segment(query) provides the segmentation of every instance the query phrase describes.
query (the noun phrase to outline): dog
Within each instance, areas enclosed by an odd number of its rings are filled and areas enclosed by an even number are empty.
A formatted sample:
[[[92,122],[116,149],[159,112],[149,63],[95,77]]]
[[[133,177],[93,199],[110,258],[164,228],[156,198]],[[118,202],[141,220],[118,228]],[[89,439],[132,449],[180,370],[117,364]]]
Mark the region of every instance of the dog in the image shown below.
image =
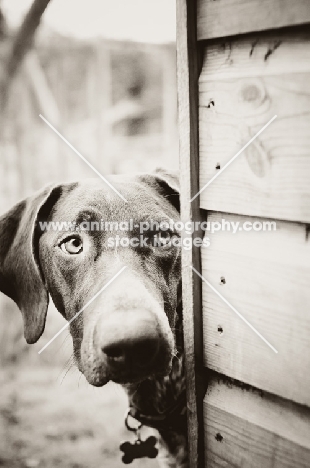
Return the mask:
[[[188,468],[185,381],[183,359],[181,281],[181,247],[172,245],[171,239],[180,235],[175,231],[149,229],[142,234],[135,231],[137,227],[151,219],[159,222],[179,219],[179,188],[177,176],[161,170],[154,173],[129,176],[112,176],[108,179],[127,202],[101,180],[95,179],[51,186],[20,202],[0,218],[0,290],[15,301],[22,313],[25,339],[29,343],[37,342],[44,330],[49,294],[58,310],[69,323],[76,364],[91,385],[101,387],[111,380],[124,386],[129,396],[130,415],[142,424],[157,429],[159,434],[159,460],[162,467]],[[42,229],[42,222],[73,222],[76,227],[85,222],[104,220],[114,222],[133,220],[133,230],[119,230],[111,236],[111,232],[79,229],[68,231]],[[116,234],[118,238],[140,236],[140,245],[125,247],[115,244]],[[94,296],[110,281],[109,285],[93,300]],[[87,305],[86,311],[79,312]],[[153,241],[156,236],[157,246]]]

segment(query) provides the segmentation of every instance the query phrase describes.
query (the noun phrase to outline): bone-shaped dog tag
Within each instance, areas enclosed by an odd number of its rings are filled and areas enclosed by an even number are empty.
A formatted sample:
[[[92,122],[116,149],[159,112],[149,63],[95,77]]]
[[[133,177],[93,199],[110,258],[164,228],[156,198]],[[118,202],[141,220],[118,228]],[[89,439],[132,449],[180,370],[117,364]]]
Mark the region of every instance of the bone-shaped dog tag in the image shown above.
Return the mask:
[[[158,450],[155,446],[157,442],[156,436],[149,436],[146,440],[142,440],[138,437],[134,443],[126,442],[121,443],[120,450],[124,452],[124,455],[122,456],[122,460],[124,464],[130,464],[133,460],[146,457],[149,458],[156,458],[157,454],[158,454]]]

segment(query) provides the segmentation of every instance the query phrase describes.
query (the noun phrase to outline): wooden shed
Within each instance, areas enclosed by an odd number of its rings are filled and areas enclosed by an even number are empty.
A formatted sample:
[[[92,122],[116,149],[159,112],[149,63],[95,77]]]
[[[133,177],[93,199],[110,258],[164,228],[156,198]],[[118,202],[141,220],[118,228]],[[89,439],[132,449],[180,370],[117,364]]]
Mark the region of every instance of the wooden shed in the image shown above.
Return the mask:
[[[183,283],[185,347],[187,367],[188,411],[191,467],[277,468],[310,467],[310,148],[310,0],[197,0],[177,0],[177,48],[182,210],[182,221],[209,221],[209,229],[204,233],[210,240],[210,247],[185,250],[183,257]]]

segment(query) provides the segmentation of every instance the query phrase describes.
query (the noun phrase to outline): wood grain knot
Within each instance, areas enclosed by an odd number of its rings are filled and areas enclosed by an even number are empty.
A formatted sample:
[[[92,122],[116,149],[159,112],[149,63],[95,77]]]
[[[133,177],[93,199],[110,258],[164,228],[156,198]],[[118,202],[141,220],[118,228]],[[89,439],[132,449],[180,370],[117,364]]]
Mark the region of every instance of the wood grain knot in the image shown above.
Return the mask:
[[[242,100],[248,102],[261,101],[262,97],[262,93],[260,89],[255,85],[253,84],[249,84],[251,85],[246,85],[246,86],[242,88],[241,93]]]
[[[269,171],[270,165],[270,159],[268,154],[265,150],[261,142],[255,139],[247,149],[245,154],[249,167],[254,175],[259,178],[265,177]]]

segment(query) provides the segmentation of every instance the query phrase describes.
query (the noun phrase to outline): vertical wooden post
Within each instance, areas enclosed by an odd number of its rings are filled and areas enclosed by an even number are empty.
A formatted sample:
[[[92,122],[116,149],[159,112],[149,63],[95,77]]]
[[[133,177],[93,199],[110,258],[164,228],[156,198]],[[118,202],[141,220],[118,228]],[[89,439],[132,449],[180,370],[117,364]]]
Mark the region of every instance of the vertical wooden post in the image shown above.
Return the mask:
[[[168,155],[175,140],[176,134],[176,117],[177,111],[175,91],[176,85],[176,78],[174,58],[172,48],[169,46],[165,46],[162,50],[162,68],[163,90],[162,96],[163,96],[162,104],[163,108],[162,120],[163,136],[163,144],[165,155]]]
[[[177,0],[177,62],[178,96],[179,142],[180,151],[181,217],[183,222],[194,220],[199,222],[200,218],[199,197],[191,203],[190,200],[199,190],[198,180],[199,176],[198,160],[198,81],[199,73],[198,54],[196,34],[196,0]],[[194,247],[190,250],[183,250],[182,263],[183,309],[187,398],[189,449],[189,460],[191,468],[204,467],[203,426],[203,398],[205,389],[203,383],[202,330],[202,286],[199,278],[189,266],[193,266],[199,271],[201,270],[200,251]],[[183,234],[187,237],[193,237],[188,235]]]

